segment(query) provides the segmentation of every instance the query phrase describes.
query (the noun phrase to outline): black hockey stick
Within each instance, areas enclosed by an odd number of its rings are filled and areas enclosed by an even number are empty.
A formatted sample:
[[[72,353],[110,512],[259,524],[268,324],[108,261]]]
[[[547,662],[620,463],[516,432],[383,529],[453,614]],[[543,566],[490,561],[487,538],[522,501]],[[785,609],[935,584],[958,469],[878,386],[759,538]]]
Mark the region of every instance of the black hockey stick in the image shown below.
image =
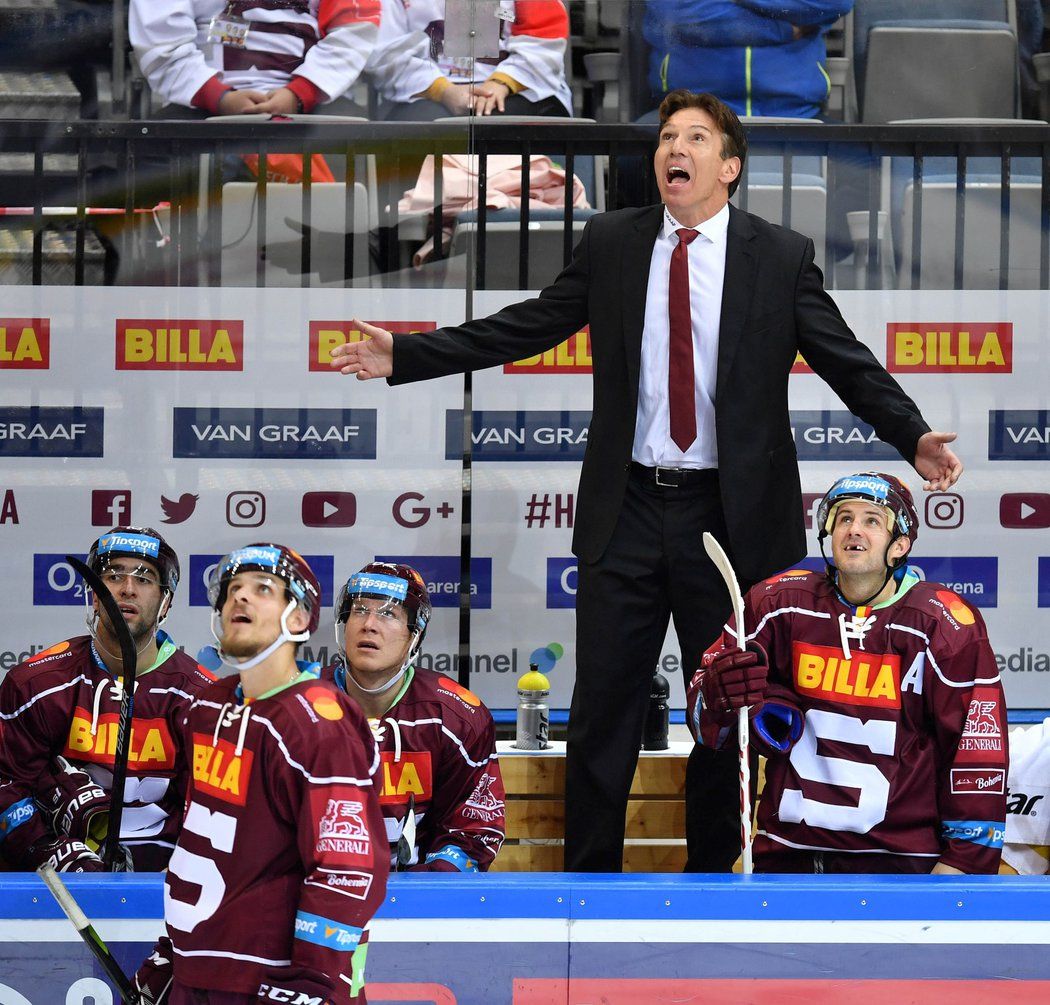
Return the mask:
[[[134,986],[88,920],[62,880],[50,865],[46,864],[37,869],[38,873],[78,933],[101,965],[107,977],[114,983],[123,1001],[129,1005],[133,1005],[139,1000]]]
[[[137,653],[134,640],[115,599],[100,578],[91,568],[74,556],[66,556],[66,560],[94,593],[105,612],[120,645],[122,665],[120,678],[122,689],[117,738],[115,749],[107,833],[103,848],[102,860],[109,871],[113,871],[118,857],[126,775],[131,742],[134,694],[137,665]]]

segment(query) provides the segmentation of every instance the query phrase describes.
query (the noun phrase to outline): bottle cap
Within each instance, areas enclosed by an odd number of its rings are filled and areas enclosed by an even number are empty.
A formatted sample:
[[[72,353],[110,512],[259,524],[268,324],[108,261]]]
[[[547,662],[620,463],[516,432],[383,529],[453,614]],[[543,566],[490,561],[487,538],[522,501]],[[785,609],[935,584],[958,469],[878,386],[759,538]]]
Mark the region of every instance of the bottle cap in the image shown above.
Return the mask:
[[[550,684],[548,678],[543,674],[536,670],[531,670],[520,677],[517,685],[519,692],[549,692],[550,688]]]

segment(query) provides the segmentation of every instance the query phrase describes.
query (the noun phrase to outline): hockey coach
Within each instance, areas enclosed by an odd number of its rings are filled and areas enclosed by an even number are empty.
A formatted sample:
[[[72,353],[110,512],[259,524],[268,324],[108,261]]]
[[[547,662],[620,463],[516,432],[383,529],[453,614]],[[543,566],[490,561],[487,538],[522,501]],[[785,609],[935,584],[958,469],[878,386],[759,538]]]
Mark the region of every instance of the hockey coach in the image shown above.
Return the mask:
[[[397,384],[492,366],[543,352],[589,324],[593,362],[593,410],[577,499],[573,548],[579,560],[575,686],[567,732],[565,864],[570,871],[620,871],[626,802],[638,753],[652,672],[673,617],[686,681],[728,614],[726,591],[701,542],[706,530],[724,544],[745,587],[797,562],[806,551],[800,483],[788,409],[788,376],[799,352],[858,417],[910,462],[931,488],[945,489],[958,479],[963,465],[947,445],[956,435],[931,431],[915,404],[851,331],[823,287],[812,240],[730,206],[746,157],[746,138],[736,114],[715,96],[678,90],[663,99],[654,167],[662,204],[603,213],[590,219],[568,267],[539,295],[485,318],[423,334],[399,335],[359,322],[370,339],[335,348],[332,366],[361,379],[384,377]],[[739,854],[736,755],[697,746],[689,761],[686,786],[689,871],[727,871]]]

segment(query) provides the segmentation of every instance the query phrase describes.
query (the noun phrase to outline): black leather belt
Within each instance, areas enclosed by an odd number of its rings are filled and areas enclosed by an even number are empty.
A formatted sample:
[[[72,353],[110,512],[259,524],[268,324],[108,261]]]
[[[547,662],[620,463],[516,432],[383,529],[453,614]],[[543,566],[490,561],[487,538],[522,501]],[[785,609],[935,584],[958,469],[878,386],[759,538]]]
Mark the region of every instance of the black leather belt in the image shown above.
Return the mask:
[[[646,485],[661,488],[677,488],[713,486],[717,483],[717,468],[697,469],[666,467],[649,467],[636,462],[631,462],[631,473]]]

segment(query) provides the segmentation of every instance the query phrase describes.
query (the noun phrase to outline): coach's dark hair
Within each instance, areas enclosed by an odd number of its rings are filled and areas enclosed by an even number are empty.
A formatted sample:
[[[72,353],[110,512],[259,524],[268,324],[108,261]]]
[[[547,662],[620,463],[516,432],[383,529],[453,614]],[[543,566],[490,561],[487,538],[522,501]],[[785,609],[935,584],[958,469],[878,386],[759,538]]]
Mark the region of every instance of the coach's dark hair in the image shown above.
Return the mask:
[[[740,159],[741,170],[728,188],[728,193],[731,198],[739,184],[747,154],[747,139],[741,123],[734,110],[710,92],[697,93],[684,89],[679,89],[669,92],[659,106],[659,123],[661,130],[669,118],[679,111],[691,108],[701,109],[709,114],[722,134],[723,138],[722,160],[736,157]]]

